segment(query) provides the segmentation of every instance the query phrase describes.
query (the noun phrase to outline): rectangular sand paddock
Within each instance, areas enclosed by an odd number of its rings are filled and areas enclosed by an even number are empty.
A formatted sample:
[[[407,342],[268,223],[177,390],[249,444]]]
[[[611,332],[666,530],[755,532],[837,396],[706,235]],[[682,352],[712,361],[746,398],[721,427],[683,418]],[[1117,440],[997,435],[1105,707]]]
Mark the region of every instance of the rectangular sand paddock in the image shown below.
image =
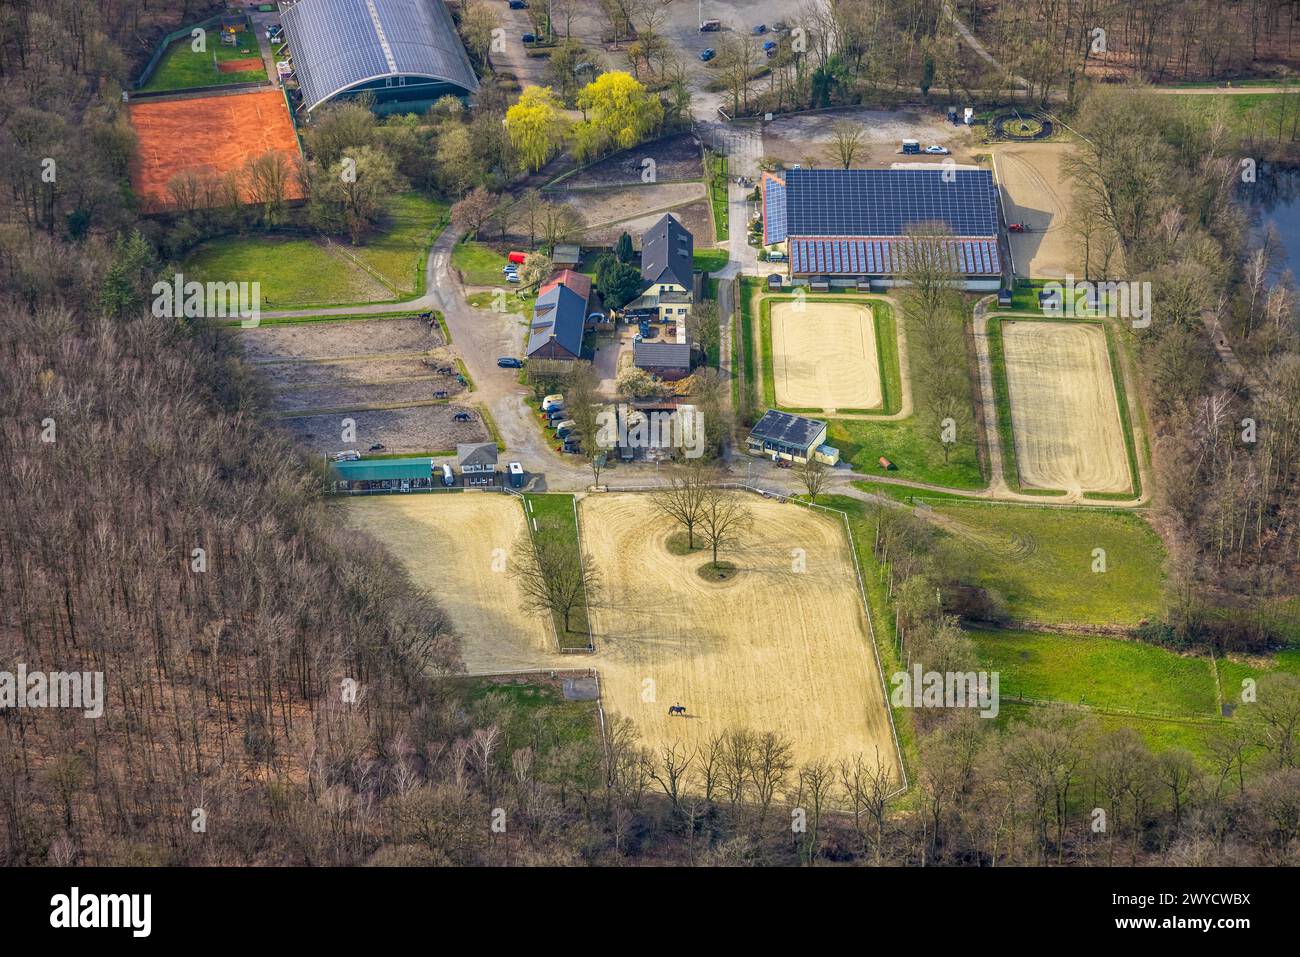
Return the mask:
[[[1100,324],[1002,320],[1001,329],[1017,465],[1021,484],[1027,487],[1065,490],[1069,492],[1125,492],[1132,488],[1128,458],[1104,330]]]
[[[881,371],[879,367],[874,314],[869,307],[860,303],[794,302],[785,301],[771,303],[770,312],[774,384],[777,404],[794,408],[847,409],[870,409],[882,405]]]
[[[560,656],[555,650],[555,640],[545,616],[524,610],[518,586],[505,571],[502,556],[508,558],[516,541],[526,534],[523,509],[518,498],[499,493],[449,492],[350,498],[346,512],[350,524],[375,536],[400,560],[416,583],[434,595],[461,636],[462,658],[470,674],[559,666]],[[563,656],[569,667],[588,664],[572,656]]]
[[[696,748],[712,736],[736,728],[779,732],[792,742],[794,761],[847,758],[861,751],[873,765],[877,756],[899,775],[890,721],[860,598],[848,542],[839,517],[745,495],[756,521],[742,548],[720,556],[740,566],[736,578],[719,584],[704,581],[694,570],[711,558],[705,551],[675,557],[664,544],[676,527],[656,512],[648,494],[587,495],[578,506],[584,545],[606,584],[591,612],[606,711],[633,719],[644,745],[656,750],[672,743]],[[667,717],[669,705],[685,705],[688,717]],[[803,571],[795,571],[800,554],[806,564]]]

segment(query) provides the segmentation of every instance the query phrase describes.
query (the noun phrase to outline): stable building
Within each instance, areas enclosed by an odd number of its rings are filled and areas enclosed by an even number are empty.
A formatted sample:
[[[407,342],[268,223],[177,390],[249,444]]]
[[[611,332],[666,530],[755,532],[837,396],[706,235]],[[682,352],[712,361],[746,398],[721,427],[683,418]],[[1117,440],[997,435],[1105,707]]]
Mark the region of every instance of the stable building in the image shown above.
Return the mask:
[[[774,461],[783,460],[801,464],[814,458],[832,466],[839,462],[839,450],[825,444],[828,423],[769,408],[751,431],[747,439],[747,450],[750,454],[767,457]]]
[[[462,478],[462,484],[467,487],[492,486],[501,484],[500,474],[497,470],[499,451],[495,442],[479,443],[457,444],[458,469]]]
[[[1004,267],[1000,250],[998,191],[991,172],[980,168],[937,164],[929,167],[873,170],[791,169],[779,174],[766,171],[761,179],[763,242],[777,254],[772,261],[784,259],[790,283],[818,290],[832,287],[889,288],[904,280],[910,252],[916,248],[915,231],[936,231],[937,253],[970,291],[998,291]]]
[[[587,312],[587,297],[567,285],[555,283],[539,295],[534,306],[525,353],[528,359],[542,358],[560,360],[574,360],[582,358],[582,345]]]
[[[435,479],[433,457],[404,458],[339,461],[330,463],[334,492],[354,494],[392,492],[426,491],[441,484],[441,467]]]
[[[445,95],[464,98],[477,91],[480,86],[445,3],[438,0],[286,0],[279,5],[293,76],[297,83],[296,108],[307,114],[331,101],[371,94],[375,113],[423,112]]]

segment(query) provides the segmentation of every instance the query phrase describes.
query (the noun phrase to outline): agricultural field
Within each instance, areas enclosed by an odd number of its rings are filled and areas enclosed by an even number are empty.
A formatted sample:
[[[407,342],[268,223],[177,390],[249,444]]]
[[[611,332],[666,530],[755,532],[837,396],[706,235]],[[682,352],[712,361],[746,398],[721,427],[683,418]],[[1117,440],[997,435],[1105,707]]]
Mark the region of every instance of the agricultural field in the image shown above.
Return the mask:
[[[1148,644],[1116,638],[1059,633],[1038,633],[1014,630],[971,630],[982,669],[1000,672],[1000,693],[1005,696],[1045,699],[1105,708],[1166,713],[1170,715],[1211,717],[1216,714],[1215,679],[1210,661],[1204,657],[1183,656]]]
[[[182,266],[187,279],[203,281],[260,281],[263,310],[269,311],[299,307],[394,301],[422,294],[425,251],[446,222],[446,205],[414,193],[404,193],[391,198],[386,221],[359,246],[327,241],[246,236],[234,236],[213,240],[199,246]]]
[[[1110,361],[1104,327],[1099,324],[1004,320],[999,325],[1019,483],[1030,488],[1067,491],[1077,496],[1087,492],[1116,493],[1133,490],[1128,451]]]
[[[824,409],[872,409],[882,405],[882,389],[876,337],[876,323],[871,309],[864,304],[815,301],[776,301],[764,304],[770,311],[773,373],[776,402],[785,407]]]
[[[361,497],[347,502],[347,522],[375,537],[402,563],[415,582],[435,595],[461,637],[461,656],[470,675],[525,669],[558,667],[554,634],[546,617],[524,610],[522,592],[507,572],[508,554],[527,534],[525,516],[517,497],[496,493],[448,492],[416,495]],[[566,657],[566,668],[574,663]]]
[[[819,757],[835,759],[861,752],[893,761],[896,751],[848,544],[839,521],[797,506],[746,496],[756,522],[743,545],[720,556],[737,564],[740,573],[720,583],[703,579],[696,570],[711,559],[707,551],[669,547],[674,527],[656,512],[648,496],[611,494],[584,498],[579,509],[584,543],[607,586],[591,612],[607,710],[633,719],[645,744],[653,749],[677,743],[695,747],[720,732],[739,727],[780,732],[793,742],[796,763]],[[806,571],[793,571],[792,548],[804,551]],[[688,718],[668,718],[667,707],[678,702],[687,708]]]
[[[990,590],[1012,620],[1106,626],[1133,625],[1160,612],[1165,551],[1154,531],[1137,515],[1115,511],[969,503],[935,499],[929,513],[947,537],[943,545],[951,571],[963,581]],[[1094,549],[1104,549],[1105,571],[1094,572]]]

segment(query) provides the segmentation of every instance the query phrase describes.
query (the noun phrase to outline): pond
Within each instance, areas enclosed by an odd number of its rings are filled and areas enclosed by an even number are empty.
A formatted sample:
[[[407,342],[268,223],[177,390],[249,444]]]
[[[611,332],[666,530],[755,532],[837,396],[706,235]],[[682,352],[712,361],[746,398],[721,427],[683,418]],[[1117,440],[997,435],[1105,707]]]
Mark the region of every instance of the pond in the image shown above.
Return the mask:
[[[1300,167],[1288,167],[1264,163],[1259,165],[1256,183],[1242,183],[1238,189],[1238,194],[1250,218],[1251,228],[1251,249],[1270,239],[1270,256],[1271,278],[1273,282],[1288,270],[1296,277],[1300,277]]]

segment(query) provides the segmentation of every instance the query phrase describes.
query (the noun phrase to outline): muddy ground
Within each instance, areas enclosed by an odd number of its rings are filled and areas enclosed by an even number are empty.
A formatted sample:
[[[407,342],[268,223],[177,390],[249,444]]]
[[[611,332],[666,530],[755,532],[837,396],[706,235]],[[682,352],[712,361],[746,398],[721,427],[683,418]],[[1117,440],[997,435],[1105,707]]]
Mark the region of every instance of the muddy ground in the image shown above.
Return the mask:
[[[348,449],[355,449],[364,453],[374,444],[382,444],[386,453],[426,454],[432,451],[454,449],[457,444],[489,441],[489,433],[478,412],[470,407],[452,404],[440,404],[379,411],[350,411],[345,413],[284,418],[277,422],[311,451],[322,454]],[[344,417],[355,421],[356,442],[342,441]],[[453,415],[462,411],[469,413],[470,421],[463,423],[454,422]]]

